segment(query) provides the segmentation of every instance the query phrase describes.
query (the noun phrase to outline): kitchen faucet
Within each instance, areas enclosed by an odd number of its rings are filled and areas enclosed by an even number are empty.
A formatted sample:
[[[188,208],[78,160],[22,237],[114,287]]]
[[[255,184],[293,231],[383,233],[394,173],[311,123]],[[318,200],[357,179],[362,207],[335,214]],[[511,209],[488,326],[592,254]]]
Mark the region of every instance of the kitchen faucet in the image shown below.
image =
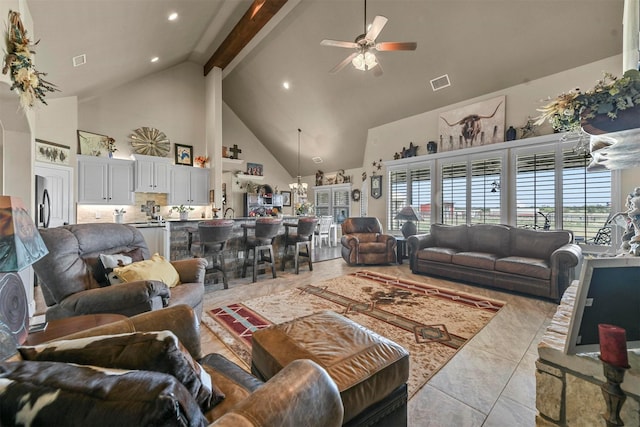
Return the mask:
[[[227,218],[227,213],[230,209],[232,211],[232,215],[231,218],[233,218],[235,214],[235,210],[233,208],[229,207],[225,209],[223,216],[223,218]]]

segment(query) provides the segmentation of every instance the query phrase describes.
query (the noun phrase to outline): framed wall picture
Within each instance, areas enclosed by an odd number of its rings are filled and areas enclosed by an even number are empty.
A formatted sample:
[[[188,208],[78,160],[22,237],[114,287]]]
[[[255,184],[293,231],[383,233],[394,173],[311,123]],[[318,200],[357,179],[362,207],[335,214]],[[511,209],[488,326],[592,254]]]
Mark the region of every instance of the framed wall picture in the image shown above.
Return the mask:
[[[108,147],[110,138],[108,136],[80,130],[77,131],[78,141],[78,154],[90,156],[103,157],[109,157],[109,152]]]
[[[371,177],[371,196],[376,199],[380,198],[382,195],[382,175],[374,175],[372,176]]]
[[[182,165],[193,166],[193,146],[178,144],[174,144],[175,156],[175,164]]]
[[[70,148],[71,147],[39,139],[35,139],[36,145],[36,161],[44,162],[62,165],[69,165]]]
[[[285,207],[287,207],[291,206],[291,192],[289,191],[283,191],[281,192],[283,205]]]
[[[247,173],[248,175],[259,176],[263,176],[263,166],[262,164],[254,163],[247,163]]]

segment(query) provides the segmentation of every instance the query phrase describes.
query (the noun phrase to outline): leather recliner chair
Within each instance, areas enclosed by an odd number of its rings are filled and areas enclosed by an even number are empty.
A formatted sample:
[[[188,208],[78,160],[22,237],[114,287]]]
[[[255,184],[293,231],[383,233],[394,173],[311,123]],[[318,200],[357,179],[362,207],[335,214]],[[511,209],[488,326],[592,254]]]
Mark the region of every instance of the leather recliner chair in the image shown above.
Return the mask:
[[[47,307],[46,319],[50,320],[86,314],[109,313],[131,316],[148,311],[156,310],[170,305],[185,304],[193,308],[198,318],[201,319],[205,271],[207,260],[200,258],[195,258],[170,262],[178,273],[181,282],[171,289],[165,283],[155,280],[145,280],[113,285],[99,284],[97,272],[100,254],[110,255],[127,253],[133,255],[134,261],[150,259],[150,253],[143,236],[135,227],[122,224],[102,223],[100,224],[78,224],[38,230],[50,253],[33,265]]]
[[[384,264],[396,262],[396,241],[395,237],[383,233],[382,226],[379,220],[374,217],[355,217],[347,218],[342,224],[342,236],[341,241],[342,247],[341,251],[343,259],[350,265],[365,264]]]

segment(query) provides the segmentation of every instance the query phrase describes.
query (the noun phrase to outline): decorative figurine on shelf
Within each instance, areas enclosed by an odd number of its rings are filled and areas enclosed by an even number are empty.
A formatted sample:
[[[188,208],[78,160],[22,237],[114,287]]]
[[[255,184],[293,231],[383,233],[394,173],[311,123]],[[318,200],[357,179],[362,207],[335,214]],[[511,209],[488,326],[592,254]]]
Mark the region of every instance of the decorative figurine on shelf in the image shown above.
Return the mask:
[[[509,127],[506,132],[505,139],[507,141],[512,141],[516,139],[517,137],[517,133],[516,129],[512,126],[509,126]]]
[[[530,137],[537,136],[538,134],[537,129],[538,131],[538,126],[535,121],[530,117],[529,117],[526,124],[522,127],[520,128],[521,136],[522,139]]]
[[[242,152],[242,150],[236,145],[238,144],[234,144],[233,147],[232,147],[227,150],[231,152],[231,154],[230,158],[233,159],[238,159],[238,154]]]
[[[322,186],[324,181],[324,172],[320,170],[319,169],[316,173],[315,178],[316,186]]]
[[[427,150],[428,154],[433,154],[437,153],[437,143],[434,141],[429,141],[427,144]]]

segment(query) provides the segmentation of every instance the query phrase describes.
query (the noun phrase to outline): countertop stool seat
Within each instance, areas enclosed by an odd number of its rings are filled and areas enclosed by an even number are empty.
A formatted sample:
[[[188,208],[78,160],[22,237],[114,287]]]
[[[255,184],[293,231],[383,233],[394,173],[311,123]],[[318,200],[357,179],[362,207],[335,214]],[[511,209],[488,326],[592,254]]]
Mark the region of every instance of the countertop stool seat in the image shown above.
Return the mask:
[[[284,250],[281,265],[281,270],[284,271],[289,247],[294,247],[295,251],[293,255],[295,269],[295,273],[299,275],[299,269],[300,257],[306,257],[308,262],[309,271],[313,271],[312,254],[312,242],[315,229],[319,219],[312,217],[303,217],[298,220],[296,225],[284,223],[285,229]],[[290,232],[291,226],[297,229],[295,233]],[[302,252],[305,247],[306,251]]]
[[[270,218],[258,218],[255,223],[255,231],[253,236],[247,235],[245,241],[245,256],[242,273],[242,278],[246,277],[246,270],[250,261],[249,254],[253,253],[252,261],[253,267],[253,272],[252,281],[257,282],[257,272],[259,264],[268,262],[271,265],[272,275],[274,279],[276,278],[275,257],[272,243],[278,232],[282,223],[282,219]]]
[[[194,247],[198,248],[199,252],[198,257],[207,258],[211,254],[212,262],[208,264],[205,270],[205,274],[215,270],[221,273],[223,281],[224,289],[228,289],[228,283],[224,255],[227,241],[231,234],[234,224],[234,220],[215,219],[211,220],[198,222],[198,236],[199,240],[191,243]]]
[[[310,359],[322,366],[337,384],[344,407],[344,426],[407,426],[407,383],[409,370],[409,354],[403,347],[332,311],[325,311],[253,332],[252,341],[252,373],[265,381],[271,378],[288,364],[297,359]]]

